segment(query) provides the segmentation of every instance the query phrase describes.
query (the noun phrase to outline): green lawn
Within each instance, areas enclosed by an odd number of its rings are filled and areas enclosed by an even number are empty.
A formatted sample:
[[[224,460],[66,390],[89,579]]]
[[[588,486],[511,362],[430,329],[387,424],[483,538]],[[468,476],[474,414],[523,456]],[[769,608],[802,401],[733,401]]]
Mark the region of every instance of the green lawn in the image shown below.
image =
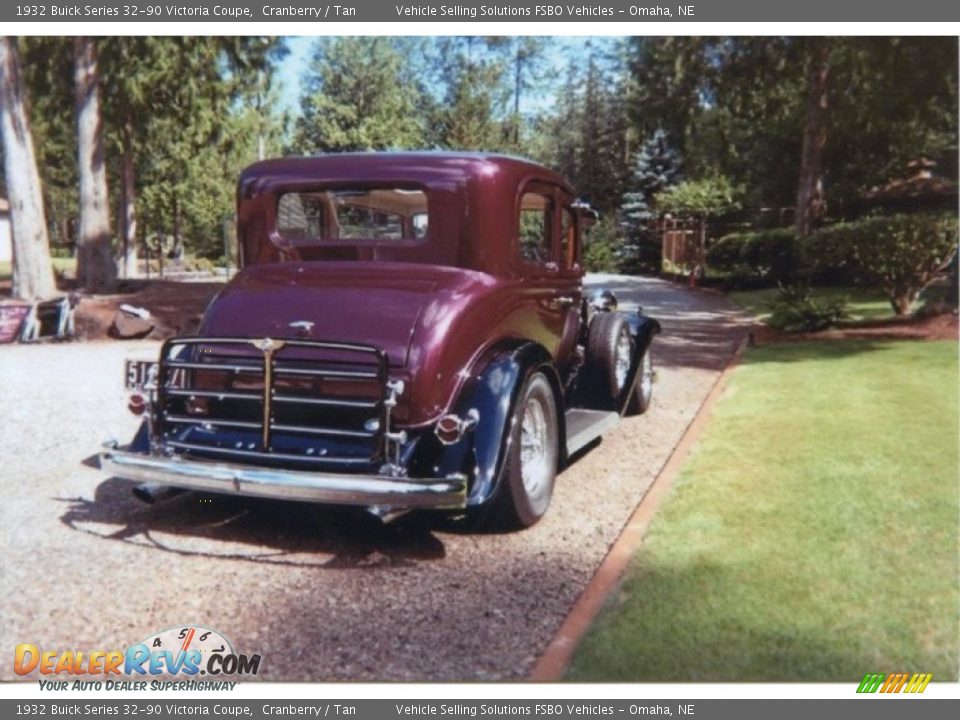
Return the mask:
[[[957,680],[960,648],[958,534],[958,347],[956,342],[900,342],[834,341],[772,345],[748,351],[650,530],[621,587],[612,598],[576,653],[568,679],[582,681],[811,681],[858,682],[866,672],[934,672],[934,680]]]
[[[75,272],[76,262],[76,258],[52,258],[52,264],[55,270],[62,272]],[[12,273],[11,261],[2,261],[0,264],[0,280],[10,280]]]
[[[846,298],[848,302],[849,319],[857,321],[880,319],[893,317],[894,313],[888,300],[884,294],[876,289],[857,287],[814,287],[812,291],[812,297],[820,299]],[[727,294],[733,301],[763,321],[770,316],[770,304],[776,297],[778,291],[776,287],[756,290],[744,291],[732,291]]]

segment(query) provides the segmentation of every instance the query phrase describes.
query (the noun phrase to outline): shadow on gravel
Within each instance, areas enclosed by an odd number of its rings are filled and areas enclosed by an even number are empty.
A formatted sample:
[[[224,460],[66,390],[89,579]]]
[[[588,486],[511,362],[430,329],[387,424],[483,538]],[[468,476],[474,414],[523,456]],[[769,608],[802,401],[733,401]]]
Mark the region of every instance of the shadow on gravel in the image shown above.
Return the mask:
[[[434,533],[430,523],[414,515],[403,517],[388,524],[363,511],[310,504],[188,492],[156,505],[145,505],[132,498],[130,482],[112,478],[98,485],[93,502],[84,498],[57,499],[70,505],[59,519],[68,528],[107,540],[122,542],[172,553],[185,557],[196,556],[303,567],[359,569],[388,566],[409,566],[419,562],[444,559],[446,552],[444,544]]]

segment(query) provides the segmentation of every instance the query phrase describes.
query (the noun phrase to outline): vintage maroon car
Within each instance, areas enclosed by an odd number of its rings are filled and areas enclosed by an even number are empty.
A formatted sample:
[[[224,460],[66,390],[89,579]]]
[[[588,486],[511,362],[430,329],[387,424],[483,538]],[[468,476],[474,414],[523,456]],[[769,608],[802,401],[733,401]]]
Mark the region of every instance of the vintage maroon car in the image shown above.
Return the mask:
[[[580,240],[597,215],[578,201],[564,178],[541,166],[518,158],[466,153],[368,153],[280,159],[256,163],[242,174],[237,192],[240,271],[208,307],[197,335],[165,341],[158,364],[130,368],[131,408],[146,418],[131,446],[106,445],[102,465],[117,476],[145,483],[136,492],[151,499],[168,487],[362,506],[380,513],[414,508],[453,511],[515,526],[530,526],[544,514],[551,500],[556,472],[627,412],[643,412],[649,404],[653,376],[648,348],[660,325],[639,313],[619,313],[612,293],[583,294]]]

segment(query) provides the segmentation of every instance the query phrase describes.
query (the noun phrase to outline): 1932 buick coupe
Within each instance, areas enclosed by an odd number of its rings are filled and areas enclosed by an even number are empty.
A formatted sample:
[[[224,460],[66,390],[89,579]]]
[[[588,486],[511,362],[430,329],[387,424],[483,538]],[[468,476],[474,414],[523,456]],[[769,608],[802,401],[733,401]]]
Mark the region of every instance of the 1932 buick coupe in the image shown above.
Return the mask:
[[[580,242],[597,214],[579,202],[563,177],[530,161],[500,156],[458,153],[367,153],[279,159],[257,163],[242,173],[238,188],[239,271],[207,308],[196,336],[167,339],[156,362],[127,365],[131,409],[145,418],[131,445],[106,444],[101,454],[102,466],[116,476],[144,483],[137,492],[147,498],[168,487],[359,506],[381,513],[410,509],[435,509],[482,517],[504,526],[527,527],[542,517],[551,500],[556,475],[571,457],[616,423],[622,414],[644,412],[650,404],[653,377],[649,346],[660,325],[639,313],[620,312],[610,291],[583,292]]]

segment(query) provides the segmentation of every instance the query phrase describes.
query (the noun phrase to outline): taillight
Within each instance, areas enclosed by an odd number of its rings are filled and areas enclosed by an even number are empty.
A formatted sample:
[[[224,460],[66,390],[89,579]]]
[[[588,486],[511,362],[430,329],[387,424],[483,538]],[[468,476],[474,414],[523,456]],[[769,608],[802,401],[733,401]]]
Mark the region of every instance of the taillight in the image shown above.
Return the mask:
[[[474,408],[467,412],[467,418],[461,418],[455,414],[444,415],[437,423],[434,431],[436,436],[442,444],[447,445],[453,444],[459,441],[465,432],[472,429],[477,423],[479,419],[479,414]]]
[[[133,414],[138,416],[143,414],[146,410],[147,402],[143,395],[134,393],[128,398],[128,410]]]

